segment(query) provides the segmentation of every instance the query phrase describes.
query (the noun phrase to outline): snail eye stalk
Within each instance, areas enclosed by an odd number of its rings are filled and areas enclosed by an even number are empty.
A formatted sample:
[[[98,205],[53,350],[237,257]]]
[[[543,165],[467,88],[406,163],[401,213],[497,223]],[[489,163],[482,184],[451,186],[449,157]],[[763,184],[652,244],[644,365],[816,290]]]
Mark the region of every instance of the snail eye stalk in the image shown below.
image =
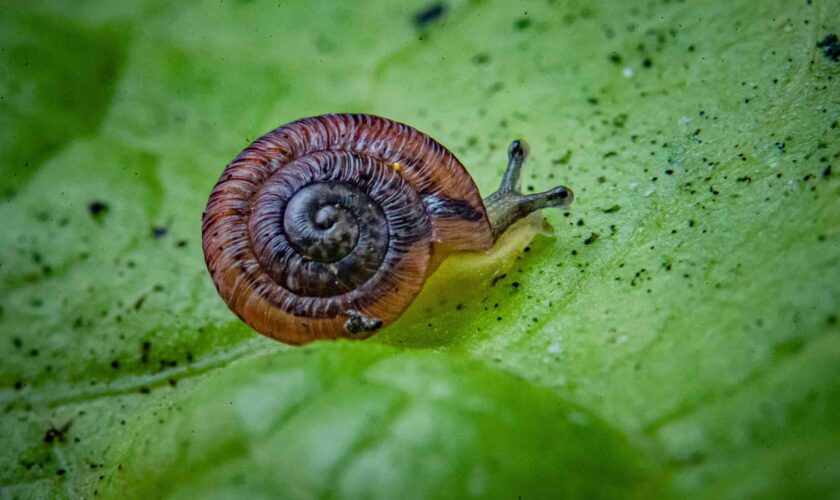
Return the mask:
[[[498,239],[513,223],[535,211],[546,208],[560,208],[569,206],[574,198],[573,192],[565,186],[558,186],[550,190],[533,194],[521,194],[521,176],[522,168],[529,154],[529,148],[526,142],[522,140],[514,140],[508,149],[508,165],[505,172],[498,190],[487,197],[483,200],[485,205],[492,230],[494,240]]]

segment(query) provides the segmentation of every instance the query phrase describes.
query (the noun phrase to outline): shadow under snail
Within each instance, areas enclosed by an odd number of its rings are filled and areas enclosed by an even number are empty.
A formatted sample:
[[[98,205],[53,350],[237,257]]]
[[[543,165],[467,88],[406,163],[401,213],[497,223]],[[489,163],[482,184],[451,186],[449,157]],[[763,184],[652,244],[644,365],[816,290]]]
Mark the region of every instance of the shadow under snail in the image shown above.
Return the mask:
[[[360,114],[333,114],[302,119],[279,127],[253,142],[227,166],[211,193],[202,219],[203,247],[207,267],[224,302],[246,323],[263,334],[292,345],[328,338],[366,338],[396,320],[417,296],[427,279],[449,253],[464,251],[490,251],[494,243],[514,222],[541,208],[569,206],[573,199],[572,191],[562,186],[536,194],[521,194],[520,174],[529,150],[523,141],[513,141],[508,150],[508,166],[498,190],[482,201],[477,187],[459,160],[431,137],[407,125],[376,116]]]

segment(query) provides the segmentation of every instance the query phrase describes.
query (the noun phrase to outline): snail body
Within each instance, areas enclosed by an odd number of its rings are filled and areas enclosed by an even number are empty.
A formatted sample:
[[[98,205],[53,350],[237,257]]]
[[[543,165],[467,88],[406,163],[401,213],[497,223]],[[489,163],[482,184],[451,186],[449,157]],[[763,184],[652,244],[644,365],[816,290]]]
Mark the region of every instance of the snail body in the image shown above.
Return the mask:
[[[509,167],[501,189],[483,201],[474,182],[457,158],[432,138],[407,125],[376,116],[357,114],[334,114],[302,119],[279,127],[253,142],[229,164],[211,193],[202,220],[202,243],[207,267],[224,302],[243,320],[260,333],[294,345],[325,338],[366,338],[398,318],[421,290],[426,279],[449,253],[463,251],[487,251],[511,223],[537,209],[571,203],[572,193],[562,186],[548,192],[526,196],[518,193],[519,172],[528,150],[517,140],[511,147]]]

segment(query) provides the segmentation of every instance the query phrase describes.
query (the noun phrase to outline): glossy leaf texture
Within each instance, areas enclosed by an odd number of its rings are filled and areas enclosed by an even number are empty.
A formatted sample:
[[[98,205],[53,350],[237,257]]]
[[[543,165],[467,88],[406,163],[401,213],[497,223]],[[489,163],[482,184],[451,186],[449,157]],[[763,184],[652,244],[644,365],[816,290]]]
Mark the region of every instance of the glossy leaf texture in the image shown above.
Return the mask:
[[[840,6],[830,1],[736,2],[508,2],[489,0],[382,2],[137,2],[0,2],[0,466],[0,498],[199,496],[326,498],[762,497],[829,496],[840,488],[840,67],[830,35],[840,32]],[[533,149],[523,177],[526,192],[567,184],[577,196],[569,212],[545,211],[548,234],[533,220],[511,233],[491,255],[459,255],[443,264],[406,315],[368,342],[326,342],[293,349],[256,335],[224,307],[205,269],[200,246],[200,217],[208,194],[226,163],[258,135],[296,118],[331,112],[368,112],[409,123],[447,145],[465,164],[485,195],[493,191],[503,173],[508,142],[524,137]]]

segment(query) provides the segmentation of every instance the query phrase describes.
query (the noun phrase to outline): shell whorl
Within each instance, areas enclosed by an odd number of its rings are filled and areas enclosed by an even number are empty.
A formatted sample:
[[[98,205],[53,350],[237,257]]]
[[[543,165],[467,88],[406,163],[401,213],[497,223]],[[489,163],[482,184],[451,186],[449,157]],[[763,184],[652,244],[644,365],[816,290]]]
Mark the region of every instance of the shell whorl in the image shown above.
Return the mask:
[[[285,342],[297,344],[321,338],[349,337],[362,339],[371,333],[348,330],[348,320],[375,318],[386,326],[397,318],[419,292],[430,270],[443,254],[460,250],[488,250],[494,241],[484,206],[471,178],[454,155],[430,137],[406,125],[375,116],[345,114],[307,118],[280,127],[253,142],[229,164],[211,193],[203,219],[203,244],[207,266],[222,297],[229,307],[257,331]]]

